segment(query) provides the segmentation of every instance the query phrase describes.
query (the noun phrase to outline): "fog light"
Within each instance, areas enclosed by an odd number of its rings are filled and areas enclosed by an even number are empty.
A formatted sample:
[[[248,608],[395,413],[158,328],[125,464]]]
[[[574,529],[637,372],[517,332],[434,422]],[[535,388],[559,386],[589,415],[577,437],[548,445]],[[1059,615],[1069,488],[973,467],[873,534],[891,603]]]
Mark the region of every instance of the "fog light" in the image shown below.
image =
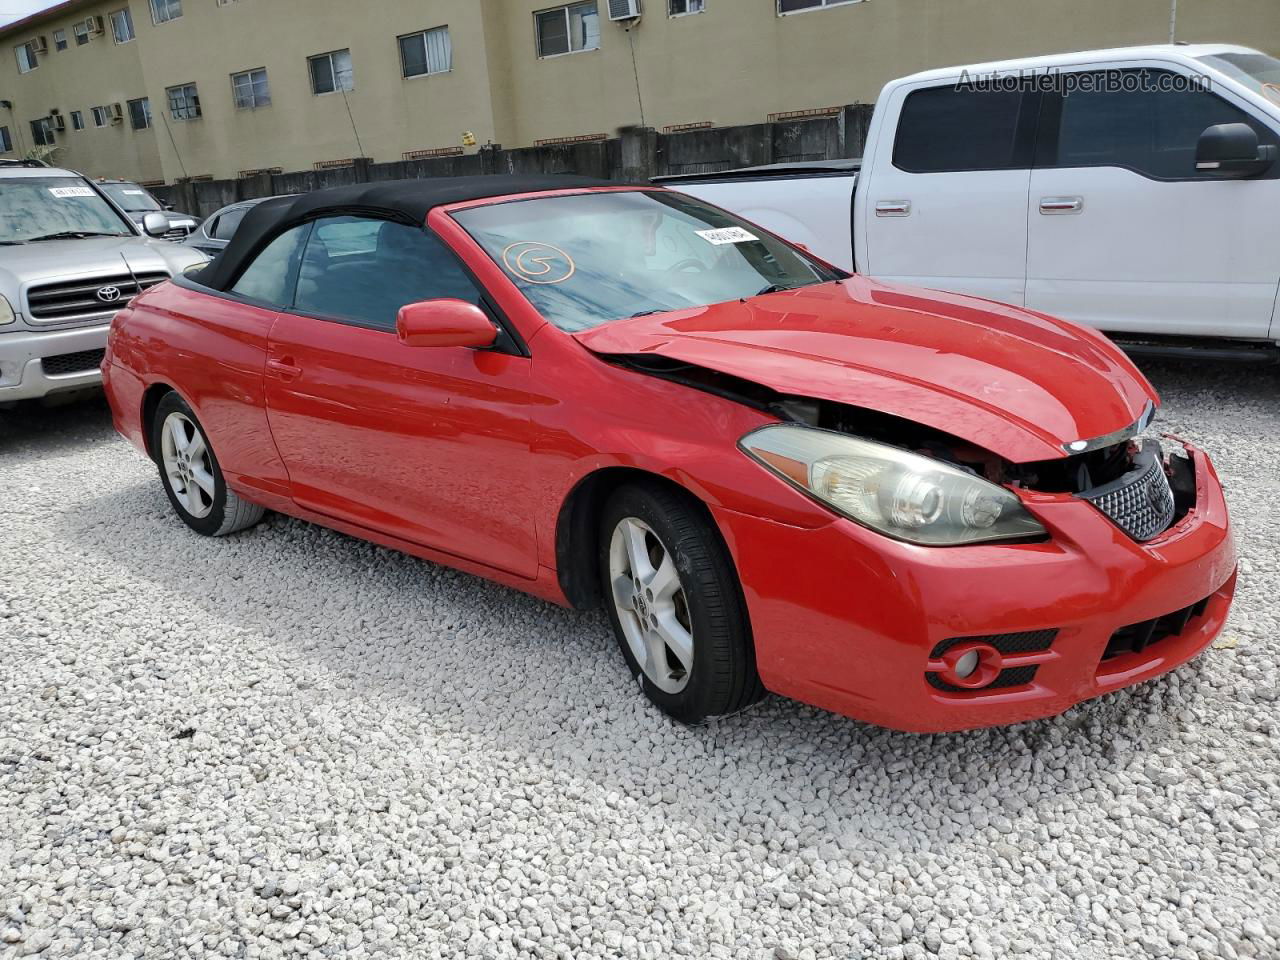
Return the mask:
[[[957,678],[964,679],[972,675],[979,665],[980,659],[979,652],[975,649],[971,649],[962,655],[956,662],[953,668],[953,672]]]
[[[1003,658],[999,651],[990,644],[977,640],[957,643],[942,654],[938,674],[941,681],[968,690],[976,690],[986,687],[996,680],[1003,668]]]

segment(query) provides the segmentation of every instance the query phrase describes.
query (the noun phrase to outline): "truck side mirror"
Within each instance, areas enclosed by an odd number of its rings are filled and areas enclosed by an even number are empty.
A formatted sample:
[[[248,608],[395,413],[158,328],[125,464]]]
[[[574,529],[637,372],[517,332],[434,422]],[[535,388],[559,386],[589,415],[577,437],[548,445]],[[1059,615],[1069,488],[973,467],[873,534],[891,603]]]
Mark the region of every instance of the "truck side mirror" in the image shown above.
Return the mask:
[[[1196,170],[1201,171],[1217,171],[1245,176],[1255,176],[1266,172],[1274,164],[1278,149],[1272,145],[1260,145],[1256,130],[1247,123],[1238,122],[1213,125],[1207,128],[1199,139],[1196,154]]]
[[[157,212],[150,212],[143,217],[142,226],[144,232],[149,236],[155,238],[163,237],[167,233],[170,228],[168,219],[164,214]]]

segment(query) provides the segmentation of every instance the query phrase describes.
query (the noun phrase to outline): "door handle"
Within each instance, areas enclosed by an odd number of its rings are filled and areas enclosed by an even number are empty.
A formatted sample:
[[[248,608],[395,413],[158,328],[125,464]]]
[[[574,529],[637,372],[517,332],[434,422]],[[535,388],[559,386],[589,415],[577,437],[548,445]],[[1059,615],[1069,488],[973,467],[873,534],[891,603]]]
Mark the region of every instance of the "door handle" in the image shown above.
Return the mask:
[[[910,201],[906,200],[888,200],[876,202],[875,212],[877,217],[905,217],[910,215],[911,205]]]
[[[1076,214],[1082,212],[1084,205],[1083,197],[1046,197],[1041,199],[1039,207],[1042,215],[1053,215]]]
[[[284,381],[290,381],[302,375],[302,369],[295,365],[291,357],[283,358],[268,358],[266,362],[266,369],[280,379]]]

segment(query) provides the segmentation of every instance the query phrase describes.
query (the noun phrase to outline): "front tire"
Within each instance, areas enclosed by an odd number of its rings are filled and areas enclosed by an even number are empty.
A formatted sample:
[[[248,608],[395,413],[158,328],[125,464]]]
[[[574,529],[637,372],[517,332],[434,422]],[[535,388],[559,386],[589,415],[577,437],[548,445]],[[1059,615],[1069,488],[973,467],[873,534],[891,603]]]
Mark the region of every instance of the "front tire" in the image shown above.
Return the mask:
[[[151,425],[151,444],[165,492],[176,513],[191,529],[205,536],[223,536],[248,528],[261,520],[265,509],[241,498],[228,488],[211,445],[191,408],[176,392],[170,392],[159,401]]]
[[[698,505],[679,493],[656,484],[638,484],[621,487],[608,501],[601,517],[599,563],[606,606],[624,658],[649,700],[676,720],[690,725],[742,710],[764,695],[756,670],[750,626],[736,573],[720,534]]]

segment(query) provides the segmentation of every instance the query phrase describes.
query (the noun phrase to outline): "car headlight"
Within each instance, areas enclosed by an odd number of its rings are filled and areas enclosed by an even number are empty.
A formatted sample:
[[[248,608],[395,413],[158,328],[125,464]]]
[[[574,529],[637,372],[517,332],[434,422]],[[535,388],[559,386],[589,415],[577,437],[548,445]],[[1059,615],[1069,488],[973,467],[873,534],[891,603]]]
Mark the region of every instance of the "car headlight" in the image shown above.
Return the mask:
[[[16,318],[16,314],[8,300],[2,295],[0,295],[0,326],[10,324],[14,322]]]
[[[890,537],[920,545],[948,546],[1045,536],[1045,529],[1010,491],[962,469],[894,447],[830,431],[800,425],[776,424],[753,431],[739,442],[743,450],[762,465],[846,517]]]

